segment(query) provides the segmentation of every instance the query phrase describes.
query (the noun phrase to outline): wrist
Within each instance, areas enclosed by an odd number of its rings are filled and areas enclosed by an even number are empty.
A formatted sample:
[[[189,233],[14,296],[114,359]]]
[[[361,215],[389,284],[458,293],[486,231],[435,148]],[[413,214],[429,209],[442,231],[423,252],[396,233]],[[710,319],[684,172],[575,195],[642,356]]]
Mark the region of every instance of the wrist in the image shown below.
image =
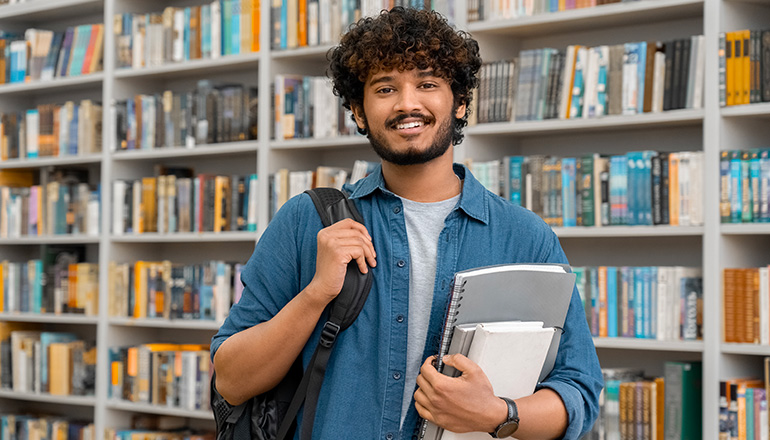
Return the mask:
[[[334,297],[324,293],[323,289],[321,289],[317,282],[313,279],[299,295],[306,307],[307,307],[312,311],[323,311],[329,303]]]
[[[500,398],[496,396],[494,400],[494,404],[492,408],[488,413],[490,415],[489,419],[485,423],[483,432],[494,432],[498,426],[507,420],[508,416],[508,407],[506,402]]]

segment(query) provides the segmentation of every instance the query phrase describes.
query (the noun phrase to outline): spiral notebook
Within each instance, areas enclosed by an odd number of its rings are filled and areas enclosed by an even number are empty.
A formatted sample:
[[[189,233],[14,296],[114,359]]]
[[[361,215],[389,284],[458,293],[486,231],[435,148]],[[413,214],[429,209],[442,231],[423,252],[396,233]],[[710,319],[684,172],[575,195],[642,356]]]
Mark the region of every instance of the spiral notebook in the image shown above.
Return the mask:
[[[562,329],[575,284],[575,276],[568,265],[554,264],[505,264],[484,267],[457,272],[453,282],[446,316],[442,331],[436,367],[442,373],[444,365],[442,359],[448,352],[455,326],[476,323],[520,320],[525,321],[542,321],[544,326]],[[552,340],[538,380],[542,381],[552,370],[555,360],[562,331],[556,331]],[[420,438],[424,439],[427,423],[423,421]]]

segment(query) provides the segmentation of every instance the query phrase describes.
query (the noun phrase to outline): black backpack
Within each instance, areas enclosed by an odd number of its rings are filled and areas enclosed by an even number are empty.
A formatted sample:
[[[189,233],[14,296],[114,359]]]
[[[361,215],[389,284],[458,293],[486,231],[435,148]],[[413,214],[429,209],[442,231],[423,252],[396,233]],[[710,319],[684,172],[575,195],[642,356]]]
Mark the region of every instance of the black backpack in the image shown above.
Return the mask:
[[[353,260],[348,266],[344,284],[340,294],[328,305],[324,316],[328,319],[323,328],[320,339],[307,369],[303,374],[300,355],[283,380],[272,390],[256,396],[237,406],[232,406],[216,391],[214,374],[211,381],[211,406],[216,422],[216,440],[282,440],[293,438],[296,428],[296,416],[304,401],[303,425],[300,430],[300,439],[311,440],[316,407],[330,354],[339,333],[349,327],[355,320],[363,307],[372,284],[371,270],[366,274],[362,274]],[[325,228],[342,219],[351,218],[363,224],[363,218],[345,193],[333,188],[317,188],[307,191],[314,203]]]

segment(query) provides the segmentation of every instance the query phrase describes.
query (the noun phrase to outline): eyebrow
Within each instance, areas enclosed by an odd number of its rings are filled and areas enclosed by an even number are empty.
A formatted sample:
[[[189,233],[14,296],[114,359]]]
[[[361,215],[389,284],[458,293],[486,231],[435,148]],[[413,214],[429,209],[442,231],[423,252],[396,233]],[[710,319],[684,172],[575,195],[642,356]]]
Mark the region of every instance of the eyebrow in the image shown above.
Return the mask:
[[[369,85],[375,85],[381,83],[393,81],[394,77],[386,75],[381,77],[376,78],[370,81]],[[434,70],[431,69],[427,70],[422,70],[418,71],[418,78],[432,77],[436,77]]]

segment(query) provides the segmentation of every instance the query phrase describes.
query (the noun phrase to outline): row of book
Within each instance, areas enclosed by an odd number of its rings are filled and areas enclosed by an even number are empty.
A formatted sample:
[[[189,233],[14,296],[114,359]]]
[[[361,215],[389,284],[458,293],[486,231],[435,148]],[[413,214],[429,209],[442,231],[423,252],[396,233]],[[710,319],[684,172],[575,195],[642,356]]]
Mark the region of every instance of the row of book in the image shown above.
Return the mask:
[[[19,392],[58,395],[93,395],[95,388],[96,347],[92,341],[84,341],[75,333],[41,331],[38,325],[33,323],[4,322],[0,324],[0,346],[2,353],[0,360],[0,387]]]
[[[7,440],[29,440],[36,439],[59,440],[96,440],[95,425],[90,422],[65,418],[57,416],[47,416],[24,414],[1,414],[0,419],[0,438]]]
[[[187,265],[165,261],[137,261],[133,263],[110,263],[108,272],[109,286],[109,315],[119,317],[197,320],[214,320],[221,323],[227,317],[231,306],[239,300],[243,290],[243,285],[240,279],[242,265],[220,261],[209,261],[201,264]]]
[[[77,256],[62,249],[58,249],[54,251],[58,260],[44,264],[43,260],[38,259],[22,262],[0,261],[0,292],[2,312],[40,313],[75,313],[96,316],[98,311],[98,265],[94,263],[76,262]]]
[[[703,291],[702,272],[700,268],[673,266],[632,267],[598,266],[598,267],[573,267],[577,277],[576,284],[583,303],[589,327],[594,337],[623,337],[665,340],[693,340],[702,339],[702,313]]]
[[[259,51],[260,14],[260,0],[214,0],[213,2],[185,7],[166,7],[162,12],[140,13],[123,13],[114,15],[114,31],[116,39],[117,61],[117,68],[140,68],[197,59],[215,59],[223,56],[249,53]]]
[[[71,234],[69,235],[89,235],[94,236],[99,234],[100,204],[100,186],[88,184],[88,174],[86,170],[64,169],[56,169],[48,173],[47,184],[33,184],[35,176],[32,170],[15,172],[3,171],[4,174],[13,174],[17,176],[11,184],[0,184],[0,238],[16,238],[32,236]]]
[[[334,0],[279,0],[271,2],[270,10],[272,27],[271,34],[271,49],[276,50],[292,49],[302,47],[335,44],[350,24],[365,16],[376,16],[383,10],[388,10],[398,6],[419,9],[433,9],[443,14],[453,24],[455,17],[455,0],[360,0],[356,1]]]
[[[339,189],[348,181],[349,169],[340,167],[320,166],[314,170],[290,171],[286,168],[280,169],[275,173],[271,175],[269,184],[270,190],[270,218],[274,215],[286,201],[295,196],[300,194],[306,190],[318,187],[333,187]]]
[[[770,102],[770,49],[770,30],[742,30],[733,32],[719,33],[719,98],[721,106],[728,106],[766,102]]]
[[[103,54],[104,26],[100,23],[69,27],[63,32],[30,28],[22,34],[0,32],[0,83],[21,83],[42,80],[50,80],[56,77],[72,77],[97,72],[103,70]]]
[[[723,150],[720,154],[720,218],[722,223],[770,222],[770,212],[767,205],[770,200],[770,149],[763,148],[746,150]]]
[[[764,378],[750,376],[720,380],[719,385],[719,411],[718,420],[719,438],[757,440],[767,439],[769,434],[768,421],[768,404],[767,399],[770,394],[770,357],[764,357]]]
[[[140,94],[129,99],[113,101],[115,121],[115,140],[112,145],[118,150],[133,150],[183,146],[191,148],[197,145],[252,140],[257,139],[257,88],[236,84],[215,84],[208,80],[200,80],[194,90],[185,92],[165,91],[161,94]]]
[[[722,310],[724,323],[723,328],[723,341],[728,342],[770,345],[770,283],[768,279],[768,266],[756,268],[723,268],[723,306]]]
[[[520,156],[507,156],[500,160],[467,163],[476,178],[489,190],[518,205],[523,206],[541,216],[549,225],[562,227],[585,226],[651,225],[695,226],[703,224],[702,178],[703,152],[671,152],[639,151],[609,156],[596,153],[570,158],[540,155]]]
[[[467,4],[467,22],[482,21],[508,20],[517,18],[576,9],[600,6],[606,4],[632,1],[636,0],[510,0],[502,2],[487,0],[469,0]]]
[[[329,138],[338,136],[353,135],[357,133],[357,128],[351,117],[352,113],[341,106],[341,99],[334,95],[329,78],[297,75],[281,74],[275,76],[273,87],[274,91],[274,99],[273,106],[275,118],[274,139],[309,138]]]
[[[63,104],[42,104],[33,109],[16,112],[0,112],[0,160],[74,156],[101,152],[102,138],[102,110],[101,103],[86,99],[79,102],[68,101]]]
[[[193,177],[192,169],[184,169],[176,174],[161,174],[154,177],[144,177],[139,179],[115,180],[113,184],[113,233],[117,235],[128,234],[241,231],[256,231],[257,221],[257,175],[227,175],[199,174]]]
[[[515,60],[487,63],[482,67],[477,105],[477,116],[471,119],[471,123],[560,119],[593,118],[608,115],[628,115],[688,108],[701,108],[703,104],[704,76],[704,36],[696,36],[664,42],[635,42],[616,45],[589,47],[571,44],[564,51],[551,48],[523,50]]]
[[[105,431],[104,440],[136,440],[140,437],[144,440],[215,440],[216,434],[212,432],[205,433],[198,430],[181,429],[167,430],[149,430],[144,428],[140,429],[125,429],[107,428]]]
[[[618,439],[623,440],[646,439],[702,439],[702,381],[703,375],[702,362],[669,361],[663,365],[663,375],[656,377],[646,376],[643,371],[633,368],[603,368],[603,373],[605,384],[599,399],[600,409],[599,416],[591,431],[583,438],[587,440],[601,440]]]
[[[208,345],[194,345],[159,343],[150,343],[127,347],[111,347],[109,354],[111,377],[109,392],[110,398],[151,404],[160,406],[190,410],[206,410],[210,409],[209,400],[211,375],[213,371]]]

